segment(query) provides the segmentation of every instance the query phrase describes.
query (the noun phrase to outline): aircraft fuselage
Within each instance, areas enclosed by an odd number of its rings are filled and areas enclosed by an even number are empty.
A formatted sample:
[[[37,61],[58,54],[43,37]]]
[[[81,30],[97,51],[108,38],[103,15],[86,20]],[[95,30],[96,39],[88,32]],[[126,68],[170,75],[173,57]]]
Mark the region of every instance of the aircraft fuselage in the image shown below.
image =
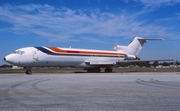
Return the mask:
[[[98,60],[99,61],[117,61],[124,60],[124,54],[116,51],[109,51],[91,50],[76,49],[66,48],[48,47],[27,47],[25,48],[18,49],[13,53],[11,54],[6,56],[4,59],[8,62],[15,65],[25,67],[81,67],[85,68],[94,67],[96,66],[92,66],[85,63],[86,60],[90,60],[94,61]]]

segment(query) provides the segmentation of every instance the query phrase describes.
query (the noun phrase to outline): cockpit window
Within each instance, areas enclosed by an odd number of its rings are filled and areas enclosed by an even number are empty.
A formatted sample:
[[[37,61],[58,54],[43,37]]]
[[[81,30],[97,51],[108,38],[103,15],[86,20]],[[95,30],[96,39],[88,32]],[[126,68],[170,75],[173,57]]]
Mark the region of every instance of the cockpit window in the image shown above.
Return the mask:
[[[16,51],[12,53],[21,55],[25,52],[21,50],[16,50]]]

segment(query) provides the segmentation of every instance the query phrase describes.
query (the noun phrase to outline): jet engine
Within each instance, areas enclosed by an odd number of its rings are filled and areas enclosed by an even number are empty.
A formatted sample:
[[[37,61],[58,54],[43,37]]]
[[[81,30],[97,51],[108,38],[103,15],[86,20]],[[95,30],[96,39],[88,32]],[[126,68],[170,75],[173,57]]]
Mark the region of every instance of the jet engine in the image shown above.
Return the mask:
[[[138,58],[138,57],[134,55],[126,54],[125,57],[127,60],[140,60],[140,58]]]
[[[114,50],[119,51],[117,50],[122,50],[123,51],[127,49],[127,46],[115,45],[114,48]]]

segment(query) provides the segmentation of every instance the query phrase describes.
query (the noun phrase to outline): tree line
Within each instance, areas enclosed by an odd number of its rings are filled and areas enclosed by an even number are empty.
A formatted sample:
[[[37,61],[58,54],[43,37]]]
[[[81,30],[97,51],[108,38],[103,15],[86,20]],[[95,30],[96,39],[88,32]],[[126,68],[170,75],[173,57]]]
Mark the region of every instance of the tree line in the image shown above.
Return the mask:
[[[135,65],[141,67],[155,67],[160,65],[163,66],[177,65],[180,65],[180,62],[176,61],[177,62],[160,62],[156,61],[152,62],[146,61],[148,62],[140,62],[128,64],[129,65]]]
[[[0,68],[12,68],[12,65],[11,65],[4,64],[0,66]]]

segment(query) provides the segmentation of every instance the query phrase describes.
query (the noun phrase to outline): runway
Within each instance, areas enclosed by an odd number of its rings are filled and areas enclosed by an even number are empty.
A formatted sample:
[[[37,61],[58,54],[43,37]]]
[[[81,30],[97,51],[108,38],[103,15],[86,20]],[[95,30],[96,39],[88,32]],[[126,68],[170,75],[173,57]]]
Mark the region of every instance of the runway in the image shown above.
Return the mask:
[[[180,73],[172,72],[174,73],[169,72],[167,73],[101,73],[97,74],[93,73],[59,74],[44,74],[34,73],[33,75],[17,74],[0,74],[0,111],[22,111],[27,110],[60,111],[171,111],[179,111],[180,107]]]

